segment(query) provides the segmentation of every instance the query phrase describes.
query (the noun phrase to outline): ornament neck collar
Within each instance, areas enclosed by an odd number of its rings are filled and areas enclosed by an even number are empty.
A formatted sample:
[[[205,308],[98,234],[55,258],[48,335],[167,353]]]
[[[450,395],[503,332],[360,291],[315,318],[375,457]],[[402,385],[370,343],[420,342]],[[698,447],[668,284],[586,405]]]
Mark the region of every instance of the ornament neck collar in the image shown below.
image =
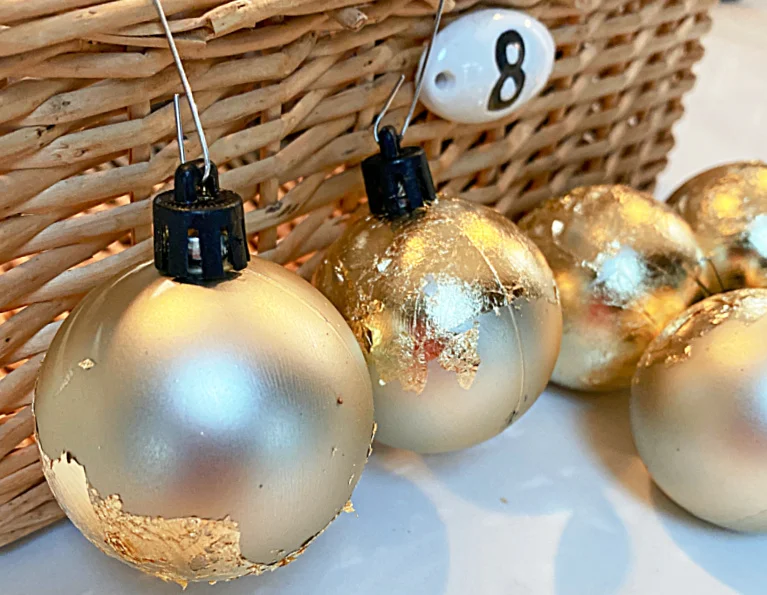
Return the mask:
[[[380,133],[378,139],[380,152],[366,159],[362,164],[362,171],[368,197],[370,212],[376,216],[389,220],[394,220],[408,215],[432,202],[437,197],[427,158],[420,147],[407,147],[403,149],[400,145],[400,137],[392,126],[386,126]]]
[[[243,204],[241,197],[236,193],[219,188],[217,169],[214,164],[206,178],[203,168],[205,163],[201,160],[184,163],[176,169],[174,180],[174,189],[160,194],[153,201],[155,266],[162,274],[182,281],[195,282],[214,281],[226,278],[230,272],[245,268],[250,257],[245,228]]]

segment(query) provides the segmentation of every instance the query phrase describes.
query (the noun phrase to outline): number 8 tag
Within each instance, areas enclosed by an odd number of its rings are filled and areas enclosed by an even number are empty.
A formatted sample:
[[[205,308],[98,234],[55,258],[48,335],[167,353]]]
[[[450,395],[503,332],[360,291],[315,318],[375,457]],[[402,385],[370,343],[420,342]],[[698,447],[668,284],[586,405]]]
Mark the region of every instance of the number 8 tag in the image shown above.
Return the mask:
[[[508,30],[499,37],[496,46],[496,62],[501,75],[491,93],[488,103],[488,111],[500,111],[511,107],[523,91],[527,76],[522,68],[525,56],[525,46],[523,37],[515,30]],[[518,50],[518,57],[512,64],[508,59],[508,49],[513,44]],[[515,85],[515,90],[512,94],[506,91],[507,100],[503,98],[504,90],[510,79]]]
[[[461,123],[485,123],[503,118],[541,91],[551,74],[555,57],[555,44],[549,32],[543,24],[523,12],[503,9],[485,9],[468,14],[452,22],[437,35],[429,65],[425,74],[422,101],[433,112],[443,118]]]

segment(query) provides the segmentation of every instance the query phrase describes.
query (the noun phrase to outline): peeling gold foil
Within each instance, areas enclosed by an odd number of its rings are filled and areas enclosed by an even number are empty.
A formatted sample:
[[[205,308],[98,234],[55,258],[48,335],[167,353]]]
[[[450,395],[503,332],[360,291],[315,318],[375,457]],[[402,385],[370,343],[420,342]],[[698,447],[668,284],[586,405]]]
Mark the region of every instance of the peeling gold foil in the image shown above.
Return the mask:
[[[237,523],[228,517],[216,520],[195,517],[177,518],[150,517],[131,514],[125,511],[119,495],[113,494],[104,498],[90,484],[83,467],[67,452],[53,462],[41,451],[45,476],[52,491],[69,518],[86,537],[103,552],[145,572],[167,581],[173,581],[185,587],[191,581],[209,581],[230,580],[247,575],[256,575],[284,566],[297,558],[319,534],[312,537],[300,548],[273,564],[261,564],[249,561],[240,553],[240,533]],[[350,507],[348,502],[343,511]]]
[[[553,376],[554,382],[579,390],[612,390],[629,387],[636,365],[645,348],[667,323],[694,301],[700,291],[703,257],[691,229],[681,217],[648,195],[623,186],[596,186],[576,189],[564,197],[548,201],[520,220],[520,226],[544,253],[554,273],[560,292],[564,318],[562,349]]]
[[[72,457],[66,453],[52,462],[43,452],[43,464],[46,477],[53,492],[69,517],[89,540],[105,553],[157,577],[184,585],[190,580],[227,580],[250,574],[258,574],[270,568],[249,561],[241,556],[239,544],[240,536],[237,523],[227,517],[220,520],[203,519],[194,517],[169,519],[134,515],[124,511],[119,495],[113,494],[104,498],[89,484],[84,468]]]
[[[106,554],[163,580],[175,582],[185,588],[190,581],[226,581],[248,575],[258,575],[287,565],[304,553],[306,549],[330,524],[307,540],[299,549],[290,553],[280,552],[283,557],[275,563],[267,564],[253,562],[243,557],[240,548],[240,531],[237,523],[228,516],[219,520],[205,519],[197,517],[169,518],[135,515],[125,511],[120,496],[113,493],[104,499],[88,480],[85,469],[68,453],[63,453],[57,460],[52,460],[40,449],[44,473],[51,490],[69,518],[90,542]],[[332,520],[342,513],[353,513],[355,510],[350,499]],[[376,429],[374,424],[371,436],[371,446],[368,451],[369,458]]]
[[[668,200],[691,225],[710,263],[710,267],[706,272],[706,283],[715,291],[726,291],[742,288],[767,288],[767,165],[759,162],[741,162],[718,167],[699,174],[684,184]]]
[[[560,317],[558,298],[551,273],[539,251],[519,231],[514,224],[493,210],[457,199],[441,198],[409,217],[392,222],[370,216],[356,223],[328,251],[315,276],[315,284],[344,315],[365,353],[372,374],[380,439],[387,444],[424,452],[442,452],[440,439],[429,440],[429,428],[439,435],[441,422],[456,428],[470,424],[470,411],[497,399],[498,418],[477,420],[475,424],[493,426],[476,432],[491,436],[503,429],[505,420],[515,411],[521,414],[535,399],[547,381],[559,345]],[[440,421],[437,415],[429,415],[429,408],[441,406],[462,420]],[[474,392],[484,373],[496,386],[482,385]],[[417,430],[424,438],[408,440]],[[466,436],[459,444],[475,443]],[[396,424],[400,431],[391,433]]]
[[[695,352],[694,341],[704,337],[715,328],[731,319],[740,321],[747,325],[757,321],[767,315],[767,292],[735,291],[712,296],[690,308],[667,326],[664,330],[650,345],[640,361],[639,367],[651,367],[663,362],[667,367],[689,360]]]

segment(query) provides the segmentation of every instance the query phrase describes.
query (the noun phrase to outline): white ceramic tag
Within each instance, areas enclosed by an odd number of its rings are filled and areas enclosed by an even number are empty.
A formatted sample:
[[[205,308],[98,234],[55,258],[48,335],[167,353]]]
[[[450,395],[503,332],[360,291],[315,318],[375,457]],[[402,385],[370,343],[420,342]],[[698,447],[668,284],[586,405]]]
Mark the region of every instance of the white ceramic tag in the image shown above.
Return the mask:
[[[519,107],[539,92],[547,82],[553,68],[556,47],[552,36],[542,23],[523,12],[505,9],[485,9],[468,14],[450,23],[437,36],[425,76],[422,101],[431,111],[445,119],[462,123],[485,123],[500,119]]]

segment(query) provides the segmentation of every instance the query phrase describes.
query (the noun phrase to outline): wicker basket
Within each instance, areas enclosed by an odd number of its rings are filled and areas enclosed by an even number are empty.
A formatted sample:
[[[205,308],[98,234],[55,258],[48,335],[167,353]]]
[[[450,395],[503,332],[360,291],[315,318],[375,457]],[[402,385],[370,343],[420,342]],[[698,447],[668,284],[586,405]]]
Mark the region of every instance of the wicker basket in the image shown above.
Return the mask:
[[[128,266],[151,257],[149,197],[166,184],[178,162],[171,94],[182,91],[151,0],[0,0],[0,123],[0,368],[6,375],[0,381],[0,547],[63,517],[44,481],[32,437],[31,392],[45,351],[63,317],[89,289]],[[200,106],[214,161],[221,167],[221,183],[247,199],[247,226],[259,255],[310,275],[323,249],[340,234],[348,220],[364,211],[359,161],[377,150],[369,127],[401,71],[410,76],[387,119],[401,123],[413,92],[412,75],[433,22],[436,0],[281,0],[164,0]],[[512,216],[547,197],[586,183],[619,182],[650,190],[673,144],[670,127],[683,113],[681,98],[693,85],[692,66],[704,53],[698,40],[710,27],[708,11],[715,0],[502,0],[491,3],[524,9],[548,25],[558,45],[556,66],[546,89],[511,117],[488,126],[460,126],[419,111],[405,142],[424,145],[438,185]],[[446,20],[483,5],[479,0],[450,0]],[[194,136],[187,142],[187,155],[200,152]]]

